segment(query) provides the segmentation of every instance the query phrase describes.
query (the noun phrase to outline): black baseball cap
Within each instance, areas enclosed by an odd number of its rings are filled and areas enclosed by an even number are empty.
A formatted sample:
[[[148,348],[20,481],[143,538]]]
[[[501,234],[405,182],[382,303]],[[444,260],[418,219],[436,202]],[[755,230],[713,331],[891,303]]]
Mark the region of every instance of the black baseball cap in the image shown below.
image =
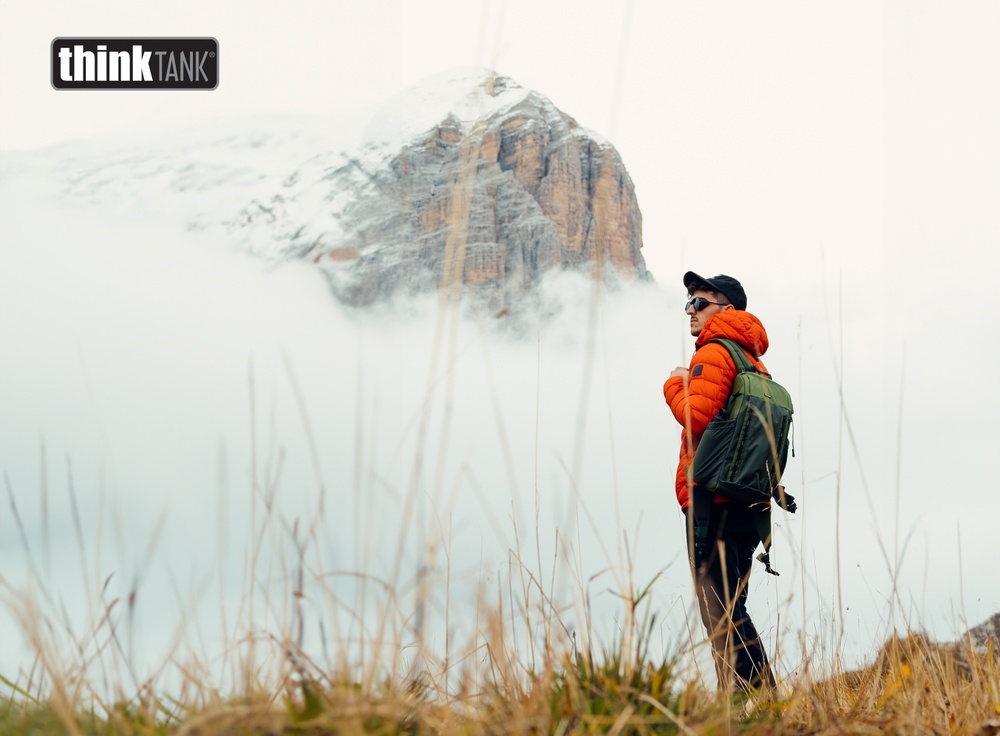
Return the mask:
[[[689,293],[701,286],[707,286],[711,290],[723,294],[734,307],[739,310],[745,310],[747,305],[747,298],[744,290],[738,279],[722,274],[707,278],[701,276],[689,270],[683,277],[683,282]]]

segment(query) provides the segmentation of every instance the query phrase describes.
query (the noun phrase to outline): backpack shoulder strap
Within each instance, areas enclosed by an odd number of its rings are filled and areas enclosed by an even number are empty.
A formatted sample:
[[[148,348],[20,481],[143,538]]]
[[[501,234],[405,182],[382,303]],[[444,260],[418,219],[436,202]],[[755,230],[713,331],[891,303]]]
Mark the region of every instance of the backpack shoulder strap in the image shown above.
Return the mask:
[[[735,364],[738,373],[748,372],[759,373],[759,371],[751,364],[743,350],[735,341],[725,338],[716,338],[709,341],[723,345],[730,354]]]

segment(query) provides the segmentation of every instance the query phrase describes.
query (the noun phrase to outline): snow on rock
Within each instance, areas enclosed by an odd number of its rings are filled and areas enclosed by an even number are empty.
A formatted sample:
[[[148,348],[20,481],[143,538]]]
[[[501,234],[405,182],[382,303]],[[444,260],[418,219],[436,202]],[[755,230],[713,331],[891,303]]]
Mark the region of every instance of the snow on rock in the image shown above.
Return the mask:
[[[641,219],[632,183],[614,147],[554,107],[546,98],[486,69],[465,69],[435,76],[371,108],[330,117],[267,117],[183,126],[149,140],[139,134],[57,146],[41,151],[4,154],[4,175],[25,166],[42,171],[58,206],[110,205],[152,226],[168,222],[221,237],[267,260],[310,259],[323,270],[335,294],[348,304],[365,305],[399,293],[421,293],[457,280],[490,308],[513,307],[550,268],[591,268],[642,278],[647,275],[641,253]]]

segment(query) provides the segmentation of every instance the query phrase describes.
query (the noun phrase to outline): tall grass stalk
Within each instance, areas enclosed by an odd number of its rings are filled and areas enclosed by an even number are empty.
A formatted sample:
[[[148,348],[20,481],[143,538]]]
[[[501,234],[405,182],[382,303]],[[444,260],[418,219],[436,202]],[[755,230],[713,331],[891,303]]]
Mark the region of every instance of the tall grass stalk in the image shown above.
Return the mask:
[[[559,534],[550,570],[543,573],[536,493],[534,564],[529,563],[516,513],[511,516],[513,539],[504,576],[491,590],[480,586],[472,629],[463,641],[453,638],[452,575],[455,556],[447,508],[441,513],[440,536],[425,549],[425,560],[444,559],[443,579],[430,568],[424,577],[379,580],[363,572],[329,570],[320,555],[322,492],[308,524],[279,517],[275,502],[282,455],[271,452],[267,463],[249,477],[254,505],[241,607],[234,618],[221,611],[224,644],[221,663],[202,639],[195,616],[182,620],[166,656],[147,676],[133,669],[127,641],[135,635],[134,611],[143,580],[131,580],[125,599],[112,595],[112,580],[89,575],[88,544],[78,512],[72,469],[68,467],[68,486],[90,622],[80,631],[47,586],[17,507],[15,491],[6,480],[8,499],[31,571],[32,586],[23,590],[0,578],[0,596],[35,657],[29,670],[0,677],[0,732],[92,734],[357,733],[565,734],[588,733],[833,733],[837,732],[938,733],[995,733],[1000,715],[1000,671],[996,641],[936,644],[917,631],[896,632],[863,670],[843,671],[837,651],[801,642],[803,665],[797,674],[784,671],[780,646],[774,660],[780,680],[777,692],[750,699],[719,695],[691,664],[708,652],[696,615],[689,610],[687,627],[659,652],[652,644],[665,614],[655,595],[658,578],[637,581],[628,536],[621,536],[621,565],[604,550],[621,607],[616,635],[602,636],[592,615],[591,588],[604,573],[586,574],[568,538]],[[443,601],[443,631],[414,631],[414,604]],[[281,595],[260,596],[265,566],[280,566]],[[360,597],[343,600],[333,584],[347,575],[362,583]],[[564,569],[573,583],[569,600],[556,592],[556,580]],[[323,633],[318,649],[304,636],[310,622]],[[377,591],[377,623],[372,629],[368,596]],[[595,530],[600,525],[578,497],[579,512]],[[396,571],[411,557],[399,546]],[[155,533],[139,570],[147,570]],[[444,647],[430,646],[430,637],[439,635]],[[894,554],[894,576],[905,547]],[[270,626],[263,627],[260,612],[267,609]],[[352,626],[340,626],[345,612]]]

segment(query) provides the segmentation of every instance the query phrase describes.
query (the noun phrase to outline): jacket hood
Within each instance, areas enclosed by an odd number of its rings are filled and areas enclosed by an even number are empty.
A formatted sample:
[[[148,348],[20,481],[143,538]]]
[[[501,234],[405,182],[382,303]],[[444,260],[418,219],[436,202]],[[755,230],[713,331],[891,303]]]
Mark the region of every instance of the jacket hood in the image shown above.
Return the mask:
[[[730,339],[738,343],[758,358],[764,355],[769,345],[767,334],[760,320],[752,314],[746,311],[733,309],[720,312],[713,316],[706,322],[695,343],[697,349],[711,340],[721,338]]]

